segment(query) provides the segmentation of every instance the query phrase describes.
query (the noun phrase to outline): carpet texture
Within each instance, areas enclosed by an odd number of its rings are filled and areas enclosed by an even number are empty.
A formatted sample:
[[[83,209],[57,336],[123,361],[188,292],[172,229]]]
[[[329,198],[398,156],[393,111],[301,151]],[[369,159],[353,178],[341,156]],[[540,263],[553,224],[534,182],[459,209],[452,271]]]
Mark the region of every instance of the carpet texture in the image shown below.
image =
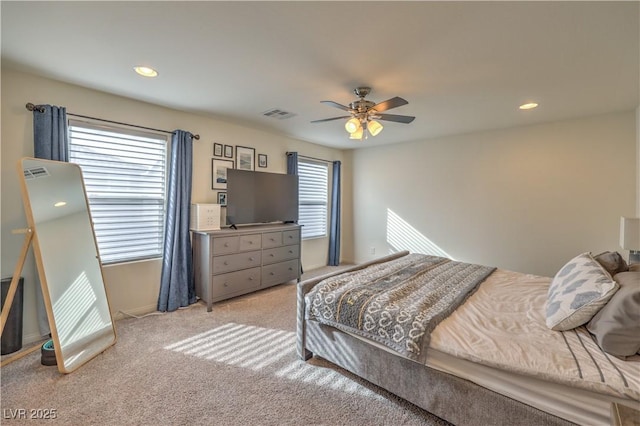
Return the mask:
[[[448,425],[448,423],[321,359],[302,362],[295,354],[296,296],[294,284],[286,284],[215,304],[210,314],[202,303],[171,313],[116,321],[118,339],[116,344],[71,374],[61,375],[55,366],[41,366],[39,350],[0,369],[2,425],[34,424],[33,416],[55,411],[55,419],[45,422],[63,425],[344,425]],[[304,279],[329,272],[330,267],[305,273]]]

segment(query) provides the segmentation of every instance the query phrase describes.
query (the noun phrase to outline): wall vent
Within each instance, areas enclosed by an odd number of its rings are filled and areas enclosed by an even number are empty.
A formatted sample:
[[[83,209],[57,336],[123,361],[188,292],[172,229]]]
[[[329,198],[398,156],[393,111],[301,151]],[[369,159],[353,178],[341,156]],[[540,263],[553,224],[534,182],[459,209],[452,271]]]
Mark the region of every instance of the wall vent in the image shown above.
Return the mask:
[[[264,116],[275,118],[280,120],[289,118],[295,116],[296,114],[282,110],[277,108],[274,108],[263,113]]]

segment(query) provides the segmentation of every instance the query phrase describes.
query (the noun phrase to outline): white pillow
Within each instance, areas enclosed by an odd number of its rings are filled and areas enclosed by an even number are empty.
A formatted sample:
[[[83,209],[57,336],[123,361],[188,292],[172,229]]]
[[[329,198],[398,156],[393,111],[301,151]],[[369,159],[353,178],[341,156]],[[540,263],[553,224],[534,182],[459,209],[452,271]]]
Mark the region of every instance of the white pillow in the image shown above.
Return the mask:
[[[546,307],[546,324],[551,330],[562,331],[572,329],[588,322],[602,308],[618,289],[619,285],[615,282],[604,268],[588,253],[583,253],[569,261],[554,277],[549,288]]]

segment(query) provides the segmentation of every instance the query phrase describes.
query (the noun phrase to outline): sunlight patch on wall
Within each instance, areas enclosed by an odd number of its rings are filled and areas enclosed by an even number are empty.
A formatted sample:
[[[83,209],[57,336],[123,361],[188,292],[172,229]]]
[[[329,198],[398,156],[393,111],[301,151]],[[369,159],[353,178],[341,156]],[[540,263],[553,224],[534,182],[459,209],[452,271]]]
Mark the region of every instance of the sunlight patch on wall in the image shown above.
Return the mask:
[[[407,250],[413,253],[419,253],[449,258],[455,260],[447,253],[394,212],[390,209],[387,209],[387,242],[391,247],[397,251]]]
[[[334,390],[376,398],[381,398],[380,396],[350,379],[331,369],[318,367],[298,359],[296,352],[296,337],[294,332],[290,332],[234,323],[229,323],[208,331],[166,346],[165,349],[201,358],[257,371],[266,371],[284,379],[312,384]]]

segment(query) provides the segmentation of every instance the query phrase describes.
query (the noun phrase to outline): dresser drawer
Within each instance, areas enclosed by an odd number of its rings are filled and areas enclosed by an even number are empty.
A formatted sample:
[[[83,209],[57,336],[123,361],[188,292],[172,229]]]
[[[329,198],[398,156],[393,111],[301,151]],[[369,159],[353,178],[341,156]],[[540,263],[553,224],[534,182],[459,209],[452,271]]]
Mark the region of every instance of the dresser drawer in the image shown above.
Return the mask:
[[[261,268],[259,267],[249,269],[218,275],[212,276],[212,298],[215,299],[226,296],[230,296],[243,293],[260,286],[261,278]]]
[[[262,269],[262,287],[266,287],[287,282],[298,278],[298,270],[299,268],[297,259],[265,266]]]
[[[283,231],[283,245],[288,245],[299,244],[300,242],[300,231],[296,230],[292,231]]]
[[[290,246],[286,246],[267,249],[263,250],[263,264],[268,264],[280,262],[286,260],[298,258],[299,249],[299,245],[294,245]]]
[[[214,238],[213,241],[213,247],[212,249],[213,255],[236,253],[239,249],[239,245],[240,241],[238,236],[232,236],[228,237]]]
[[[280,230],[279,232],[275,232],[265,233],[263,236],[263,248],[266,248],[282,246],[283,244],[282,232]]]
[[[262,252],[258,250],[258,251],[249,252],[213,257],[213,274],[217,275],[228,272],[255,267],[259,267],[261,264],[261,258]]]
[[[255,234],[253,235],[244,235],[239,237],[239,251],[257,250],[261,248],[261,244],[262,238],[261,234]]]

